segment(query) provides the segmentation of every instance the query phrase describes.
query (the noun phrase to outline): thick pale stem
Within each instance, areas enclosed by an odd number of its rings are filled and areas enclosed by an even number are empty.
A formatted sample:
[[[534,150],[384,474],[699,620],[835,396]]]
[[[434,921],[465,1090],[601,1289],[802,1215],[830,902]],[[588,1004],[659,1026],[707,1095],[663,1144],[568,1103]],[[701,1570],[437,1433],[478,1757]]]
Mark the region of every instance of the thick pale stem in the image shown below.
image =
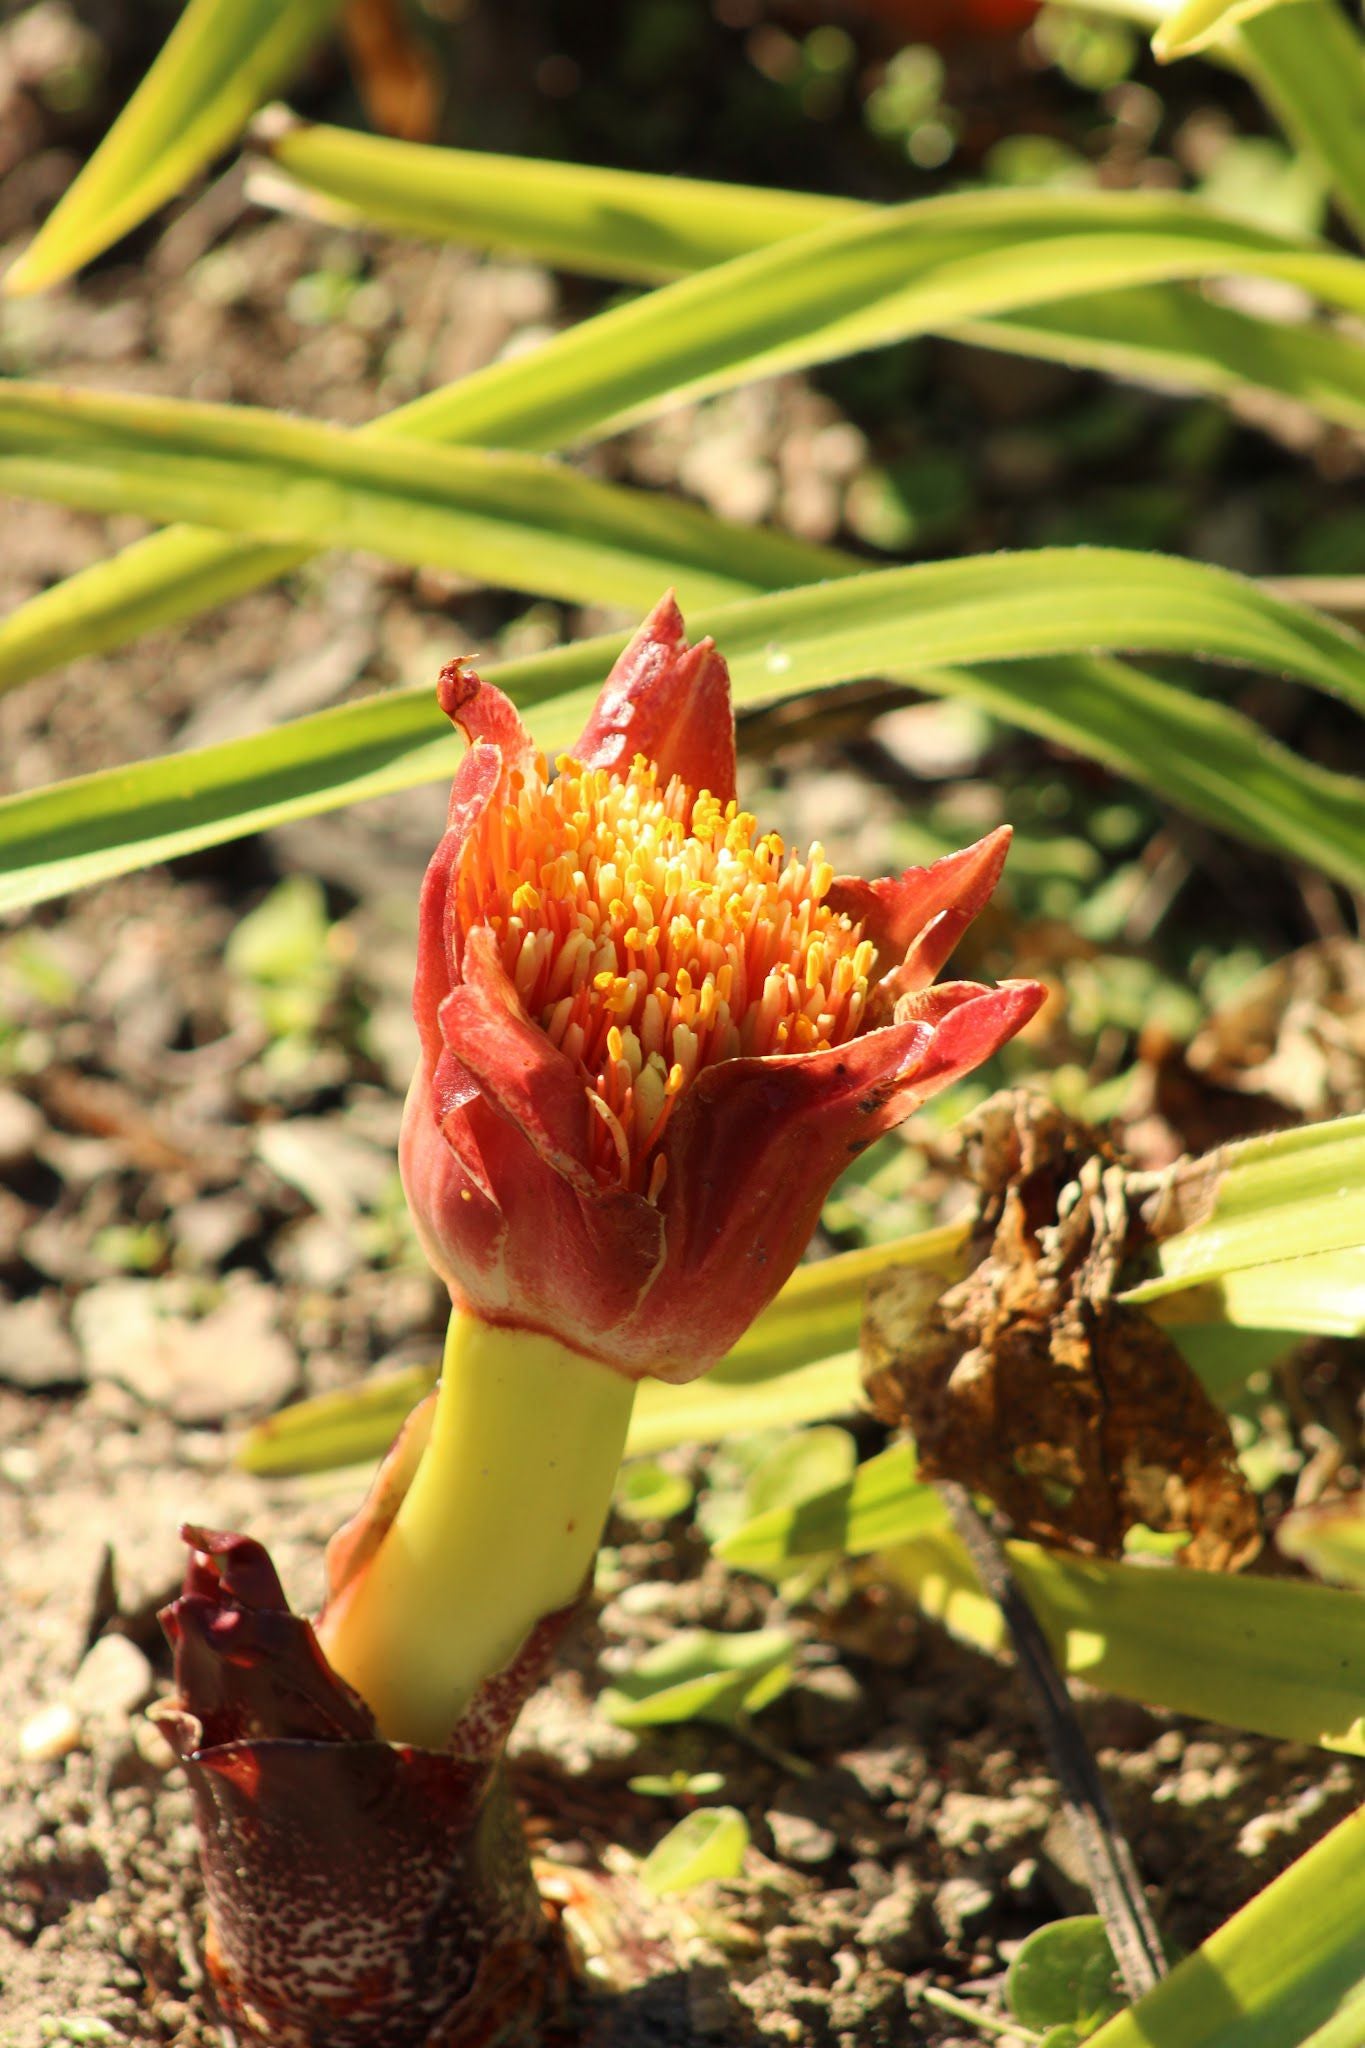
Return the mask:
[[[632,1381],[541,1334],[495,1327],[458,1310],[451,1319],[431,1433],[407,1492],[375,1555],[324,1612],[318,1631],[329,1662],[366,1700],[387,1740],[442,1747],[481,1680],[504,1667],[538,1620],[572,1602],[584,1582],[599,1542],[627,1432],[634,1393]]]

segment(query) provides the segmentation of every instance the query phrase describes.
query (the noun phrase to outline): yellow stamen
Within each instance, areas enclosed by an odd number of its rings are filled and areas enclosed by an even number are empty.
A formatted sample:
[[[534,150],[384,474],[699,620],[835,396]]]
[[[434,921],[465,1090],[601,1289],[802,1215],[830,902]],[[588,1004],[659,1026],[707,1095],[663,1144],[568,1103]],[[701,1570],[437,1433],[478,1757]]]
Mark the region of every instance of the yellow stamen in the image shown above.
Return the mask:
[[[662,1185],[658,1149],[679,1096],[703,1068],[719,1059],[824,1050],[856,1035],[864,1012],[875,952],[858,924],[826,904],[834,873],[817,845],[801,860],[736,805],[673,779],[661,787],[654,765],[638,755],[625,775],[560,757],[556,779],[513,777],[506,803],[491,806],[465,851],[457,883],[460,928],[484,924],[495,934],[506,969],[532,1018],[585,1071],[592,1165],[602,1185],[624,1185],[655,1199]]]

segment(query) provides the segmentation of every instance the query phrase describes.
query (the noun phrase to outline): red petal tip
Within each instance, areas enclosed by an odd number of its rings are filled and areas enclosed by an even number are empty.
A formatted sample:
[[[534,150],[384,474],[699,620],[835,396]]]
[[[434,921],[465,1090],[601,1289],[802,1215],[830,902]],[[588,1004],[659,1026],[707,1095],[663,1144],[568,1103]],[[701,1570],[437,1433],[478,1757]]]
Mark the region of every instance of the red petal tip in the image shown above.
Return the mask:
[[[536,756],[533,742],[510,699],[494,685],[483,681],[465,657],[458,657],[445,665],[437,681],[437,698],[441,709],[464,734],[471,745],[482,740],[499,747],[505,768],[528,768]]]
[[[459,712],[478,695],[482,687],[481,680],[465,657],[456,657],[442,668],[436,686],[438,703],[442,711],[453,722],[462,723]]]

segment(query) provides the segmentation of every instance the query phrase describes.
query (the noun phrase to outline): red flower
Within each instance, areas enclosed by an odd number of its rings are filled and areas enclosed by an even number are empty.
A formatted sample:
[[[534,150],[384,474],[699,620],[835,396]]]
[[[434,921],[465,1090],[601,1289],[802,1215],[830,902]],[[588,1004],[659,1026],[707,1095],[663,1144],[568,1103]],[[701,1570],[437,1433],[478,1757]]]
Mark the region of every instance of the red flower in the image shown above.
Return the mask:
[[[836,880],[817,847],[802,862],[737,808],[729,672],[709,639],[689,648],[673,597],[663,600],[612,669],[580,741],[552,781],[510,701],[457,662],[441,676],[440,703],[470,739],[422,895],[415,1011],[423,1045],[400,1144],[405,1187],[423,1245],[457,1303],[490,1322],[537,1329],[630,1375],[689,1380],[723,1354],[784,1283],[808,1242],[829,1187],[854,1155],[998,1049],[1035,1013],[1044,992],[1033,982],[931,984],[959,936],[988,900],[1006,856],[1009,830],[891,881]]]

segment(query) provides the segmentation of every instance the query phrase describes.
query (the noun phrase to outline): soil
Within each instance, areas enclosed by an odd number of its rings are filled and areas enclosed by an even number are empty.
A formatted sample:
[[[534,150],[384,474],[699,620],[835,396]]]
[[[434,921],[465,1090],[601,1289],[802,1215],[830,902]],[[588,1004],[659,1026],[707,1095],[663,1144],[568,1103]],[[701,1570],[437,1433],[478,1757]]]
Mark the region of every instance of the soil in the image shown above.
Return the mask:
[[[215,2039],[199,1999],[201,1907],[187,1792],[144,1710],[170,1678],[155,1611],[178,1584],[181,1520],[238,1528],[267,1539],[299,1606],[318,1598],[321,1546],[355,1497],[357,1478],[262,1482],[233,1467],[239,1428],[295,1397],[438,1354],[443,1305],[406,1232],[391,1158],[415,1041],[407,1009],[416,885],[444,812],[432,788],[269,834],[44,910],[0,938],[0,2040],[205,2044]],[[923,1996],[937,1987],[998,2017],[1003,1971],[1021,1938],[1056,1914],[1091,1909],[1037,1737],[1011,1674],[902,1610],[874,1574],[786,1612],[770,1589],[722,1570],[687,1516],[654,1530],[614,1523],[610,1594],[516,1734],[514,1781],[541,1853],[571,1865],[645,1854],[689,1803],[630,1791],[638,1774],[714,1770],[753,1831],[743,1881],[688,1893],[671,1918],[681,1964],[628,2018],[635,2048],[680,2041],[951,2045],[980,2037]],[[358,238],[254,210],[228,171],[77,285],[7,310],[0,369],[92,386],[247,401],[356,422],[530,340],[601,296],[526,263]],[[6,790],[245,731],[435,669],[457,652],[524,649],[618,621],[347,556],[97,661],[79,662],[0,701],[0,761]],[[1191,1947],[1346,1812],[1362,1790],[1356,1764],[1087,1696],[1081,1711],[1166,1934]],[[849,493],[873,459],[849,392],[789,379],[633,436],[589,458],[601,472],[685,485],[731,517],[780,513],[812,539],[845,534]],[[747,1628],[781,1617],[799,1638],[797,1681],[747,1739],[700,1725],[627,1737],[593,1709],[614,1665],[684,1624]],[[940,348],[932,364],[947,417],[985,419],[967,547],[1038,536],[1022,421],[1061,399],[1061,373]],[[17,244],[71,173],[88,135],[49,107],[14,53],[24,16],[0,33],[0,90],[26,144],[2,165],[0,237]],[[6,503],[0,587],[5,610],[137,535],[136,522]],[[845,813],[848,864],[873,868],[893,804],[838,752],[788,749],[772,773],[788,810]],[[235,933],[288,876],[304,878],[280,973]],[[113,75],[146,54],[106,26]],[[1169,422],[1168,401],[1133,399],[1138,422]],[[1271,546],[1260,526],[1238,542],[1260,568]],[[78,16],[32,9],[63,33]]]

